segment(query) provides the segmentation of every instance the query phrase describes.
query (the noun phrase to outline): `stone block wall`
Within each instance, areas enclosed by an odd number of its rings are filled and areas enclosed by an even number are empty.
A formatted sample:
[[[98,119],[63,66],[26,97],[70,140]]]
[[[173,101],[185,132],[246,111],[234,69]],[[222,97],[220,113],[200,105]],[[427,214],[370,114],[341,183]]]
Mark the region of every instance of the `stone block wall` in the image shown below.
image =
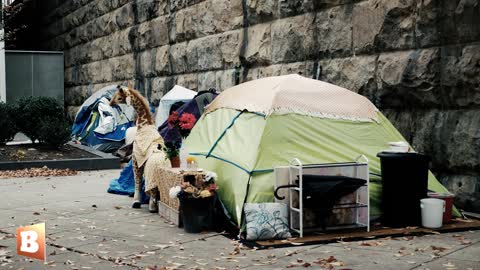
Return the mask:
[[[44,49],[65,51],[65,101],[70,115],[74,114],[80,104],[92,93],[108,84],[132,81],[152,103],[156,103],[175,83],[196,90],[203,90],[213,87],[222,90],[239,83],[266,76],[294,73],[334,83],[366,96],[376,104],[418,151],[432,155],[432,168],[447,187],[455,191],[471,194],[480,191],[480,0],[189,0],[75,0],[59,1],[47,0],[43,12],[41,45]]]

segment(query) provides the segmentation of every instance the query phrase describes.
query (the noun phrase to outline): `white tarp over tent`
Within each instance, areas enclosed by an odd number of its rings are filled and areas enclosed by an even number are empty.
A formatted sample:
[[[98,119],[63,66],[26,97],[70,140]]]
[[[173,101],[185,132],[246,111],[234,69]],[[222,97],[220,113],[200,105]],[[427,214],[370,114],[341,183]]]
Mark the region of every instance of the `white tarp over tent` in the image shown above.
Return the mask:
[[[157,127],[163,124],[168,118],[170,109],[173,104],[180,101],[187,102],[194,98],[197,92],[183,87],[176,84],[172,89],[161,98],[157,111],[155,119],[155,123]]]

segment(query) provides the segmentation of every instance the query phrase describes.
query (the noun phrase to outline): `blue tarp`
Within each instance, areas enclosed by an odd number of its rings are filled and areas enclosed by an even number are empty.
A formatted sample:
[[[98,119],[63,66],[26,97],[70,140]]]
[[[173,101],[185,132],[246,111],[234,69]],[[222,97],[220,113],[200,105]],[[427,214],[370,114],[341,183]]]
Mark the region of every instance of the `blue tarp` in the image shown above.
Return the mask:
[[[133,169],[132,160],[123,169],[120,174],[119,178],[113,179],[110,183],[109,189],[106,191],[109,193],[124,195],[133,196],[135,189],[135,183]],[[142,193],[143,203],[148,203],[149,198],[144,191],[144,181],[142,181]]]
[[[113,152],[119,148],[123,143],[126,131],[129,127],[134,126],[135,113],[133,108],[122,104],[118,106],[110,107],[108,104],[110,100],[116,91],[116,85],[110,85],[96,92],[87,99],[82,105],[75,118],[72,128],[72,137],[76,140],[80,141],[83,145],[86,145],[103,152]],[[113,131],[104,134],[94,131],[99,126],[101,117],[107,117],[107,116],[115,118],[114,119],[115,126]],[[106,105],[112,110],[102,112],[99,108],[100,102]]]

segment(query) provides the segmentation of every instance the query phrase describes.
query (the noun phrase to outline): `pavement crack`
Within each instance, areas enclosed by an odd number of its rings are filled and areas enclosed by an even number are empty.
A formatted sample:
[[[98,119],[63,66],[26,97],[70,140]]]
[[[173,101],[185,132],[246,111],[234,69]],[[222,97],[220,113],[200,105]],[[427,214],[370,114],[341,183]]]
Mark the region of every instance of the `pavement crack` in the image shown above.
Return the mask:
[[[134,264],[126,262],[127,258],[123,257],[122,260],[126,260],[123,262],[117,262],[119,261],[117,260],[121,258],[115,258],[107,256],[102,256],[98,254],[86,252],[69,247],[67,247],[60,245],[52,243],[47,243],[48,246],[51,246],[57,248],[62,249],[79,254],[83,256],[92,256],[104,261],[105,261],[119,265],[129,266],[137,269],[141,269],[142,268]]]
[[[0,228],[0,233],[3,234],[10,235],[14,235],[14,234],[7,231],[5,231],[1,229]]]
[[[165,244],[165,247],[157,247],[153,249],[149,249],[144,251],[133,253],[130,254],[126,256],[127,258],[138,255],[139,254],[146,254],[147,252],[163,250],[181,245],[197,241],[207,240],[206,239],[221,235],[223,235],[223,233],[216,233],[214,234],[205,236],[205,237],[198,238],[196,239],[184,241],[182,243],[182,241],[174,243]]]
[[[440,259],[457,252],[472,246],[478,243],[480,243],[480,241],[475,241],[477,242],[472,242],[472,243],[468,245],[464,245],[464,246],[458,249],[454,250],[451,251],[440,256],[436,257],[433,258],[414,267],[409,269],[410,270],[418,269],[418,268],[423,266],[424,265],[429,263]]]

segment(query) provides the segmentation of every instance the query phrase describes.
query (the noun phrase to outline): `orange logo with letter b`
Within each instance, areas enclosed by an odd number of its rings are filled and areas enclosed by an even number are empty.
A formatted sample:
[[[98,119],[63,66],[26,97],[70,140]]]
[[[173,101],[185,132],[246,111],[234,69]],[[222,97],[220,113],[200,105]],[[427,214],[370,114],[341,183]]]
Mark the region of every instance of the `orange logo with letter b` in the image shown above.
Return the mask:
[[[22,227],[17,228],[17,254],[20,255],[46,261],[46,251],[45,244],[46,246],[45,235],[45,223]]]

